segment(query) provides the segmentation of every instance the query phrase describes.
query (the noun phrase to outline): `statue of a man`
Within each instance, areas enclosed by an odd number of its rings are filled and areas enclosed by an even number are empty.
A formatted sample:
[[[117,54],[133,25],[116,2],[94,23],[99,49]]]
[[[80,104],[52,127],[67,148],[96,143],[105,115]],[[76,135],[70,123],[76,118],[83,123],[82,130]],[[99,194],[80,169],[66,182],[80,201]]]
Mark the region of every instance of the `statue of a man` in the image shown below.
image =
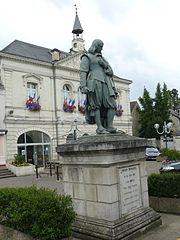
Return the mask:
[[[101,52],[104,44],[101,40],[95,39],[89,49],[87,54],[85,54],[81,57],[80,74],[80,86],[81,92],[87,95],[87,100],[85,113],[86,121],[91,124],[92,123],[96,123],[97,127],[96,132],[99,134],[111,133],[115,133],[116,129],[113,126],[113,121],[115,113],[116,108],[116,104],[115,100],[117,94],[113,80],[113,70],[109,64],[102,55]]]

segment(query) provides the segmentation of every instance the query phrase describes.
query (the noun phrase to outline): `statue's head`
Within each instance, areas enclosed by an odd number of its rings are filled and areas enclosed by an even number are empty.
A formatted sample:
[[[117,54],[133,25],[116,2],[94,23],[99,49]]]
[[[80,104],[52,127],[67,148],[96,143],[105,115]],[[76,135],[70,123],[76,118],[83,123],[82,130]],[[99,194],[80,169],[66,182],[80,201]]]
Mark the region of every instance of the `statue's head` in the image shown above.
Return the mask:
[[[101,51],[103,47],[104,44],[102,40],[98,39],[95,39],[92,43],[91,47],[89,48],[88,52],[93,54],[97,52],[100,53],[101,53]]]

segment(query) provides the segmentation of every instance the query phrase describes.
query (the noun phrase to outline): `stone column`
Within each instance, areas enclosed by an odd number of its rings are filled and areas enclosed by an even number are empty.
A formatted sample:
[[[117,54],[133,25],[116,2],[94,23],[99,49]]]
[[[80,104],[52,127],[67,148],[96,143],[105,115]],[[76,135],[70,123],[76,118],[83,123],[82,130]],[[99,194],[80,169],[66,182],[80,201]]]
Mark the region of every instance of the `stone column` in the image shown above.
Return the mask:
[[[148,144],[146,140],[141,138],[137,138],[124,134],[112,134],[83,137],[75,141],[57,146],[57,151],[62,157],[62,171],[63,177],[64,193],[71,195],[77,215],[76,221],[73,227],[73,235],[81,239],[113,239],[129,239],[136,234],[161,223],[160,215],[149,207],[147,180],[145,157],[145,148]]]

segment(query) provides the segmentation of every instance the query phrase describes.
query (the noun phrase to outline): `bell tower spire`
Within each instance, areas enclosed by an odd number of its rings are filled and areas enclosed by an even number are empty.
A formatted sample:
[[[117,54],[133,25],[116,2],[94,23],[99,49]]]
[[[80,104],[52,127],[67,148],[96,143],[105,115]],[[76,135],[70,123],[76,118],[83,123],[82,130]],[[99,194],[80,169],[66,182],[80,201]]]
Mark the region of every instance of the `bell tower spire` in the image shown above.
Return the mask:
[[[83,31],[78,15],[77,10],[77,6],[75,3],[75,8],[76,14],[73,28],[72,33],[73,33],[72,48],[69,50],[73,53],[77,52],[85,50],[84,49]]]

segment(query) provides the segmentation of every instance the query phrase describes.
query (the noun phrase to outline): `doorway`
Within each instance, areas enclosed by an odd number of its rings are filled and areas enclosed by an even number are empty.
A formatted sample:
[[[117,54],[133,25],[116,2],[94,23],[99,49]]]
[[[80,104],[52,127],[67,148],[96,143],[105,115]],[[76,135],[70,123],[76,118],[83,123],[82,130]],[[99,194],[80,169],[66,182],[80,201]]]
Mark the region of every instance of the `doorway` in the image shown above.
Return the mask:
[[[51,154],[50,137],[46,134],[42,132],[38,131],[29,131],[20,135],[17,142],[18,154],[23,155],[25,156],[26,162],[33,164],[37,164],[39,166],[43,166],[45,167],[48,161],[49,163],[51,156]]]

